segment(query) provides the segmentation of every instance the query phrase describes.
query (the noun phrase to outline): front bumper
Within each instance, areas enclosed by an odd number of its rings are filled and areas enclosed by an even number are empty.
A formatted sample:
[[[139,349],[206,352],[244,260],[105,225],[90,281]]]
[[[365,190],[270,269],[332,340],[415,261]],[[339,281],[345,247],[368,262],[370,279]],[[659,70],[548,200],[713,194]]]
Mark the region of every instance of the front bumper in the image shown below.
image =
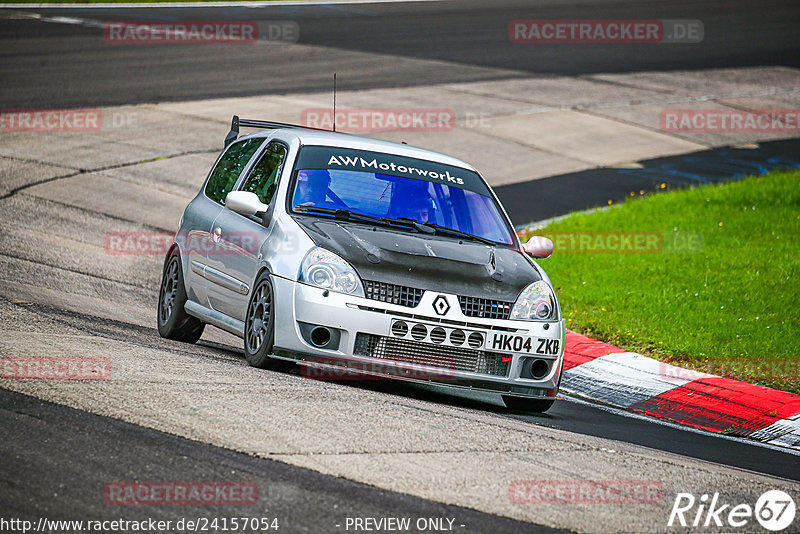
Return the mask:
[[[281,359],[301,362],[307,376],[340,380],[359,378],[402,380],[535,398],[555,398],[563,365],[564,321],[532,322],[491,319],[464,316],[455,296],[427,291],[418,305],[412,308],[324,290],[279,277],[273,277],[276,322],[274,355]],[[498,336],[529,338],[540,341],[539,345],[557,348],[548,355],[514,351],[521,343],[497,343]],[[318,348],[309,341],[309,327],[326,326],[333,334],[336,342],[332,348]],[[434,299],[441,295],[452,304],[442,317],[434,311]],[[526,375],[533,360],[541,360],[538,364],[543,371],[534,378]]]

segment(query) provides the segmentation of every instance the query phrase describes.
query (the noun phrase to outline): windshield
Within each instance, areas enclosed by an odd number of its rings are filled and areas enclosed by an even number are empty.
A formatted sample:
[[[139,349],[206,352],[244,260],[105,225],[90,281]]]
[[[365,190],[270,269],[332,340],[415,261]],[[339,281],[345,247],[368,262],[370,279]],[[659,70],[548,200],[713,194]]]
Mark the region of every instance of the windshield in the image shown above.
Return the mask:
[[[429,223],[471,234],[498,243],[513,244],[510,232],[499,209],[488,193],[488,189],[476,173],[465,169],[440,165],[430,162],[380,154],[376,156],[393,159],[388,163],[379,163],[374,159],[364,159],[365,153],[371,157],[373,153],[358,152],[359,156],[341,156],[343,152],[357,152],[327,147],[306,147],[301,151],[292,202],[293,211],[304,211],[298,206],[347,210],[351,212],[381,218],[409,218],[421,223]],[[352,170],[336,167],[349,162],[359,162],[350,166],[383,169],[399,174],[419,174],[420,178],[401,176],[363,170]],[[311,149],[323,149],[333,156],[326,159],[303,157],[303,152]],[[301,168],[313,164],[324,168]],[[482,194],[471,188],[487,192]]]

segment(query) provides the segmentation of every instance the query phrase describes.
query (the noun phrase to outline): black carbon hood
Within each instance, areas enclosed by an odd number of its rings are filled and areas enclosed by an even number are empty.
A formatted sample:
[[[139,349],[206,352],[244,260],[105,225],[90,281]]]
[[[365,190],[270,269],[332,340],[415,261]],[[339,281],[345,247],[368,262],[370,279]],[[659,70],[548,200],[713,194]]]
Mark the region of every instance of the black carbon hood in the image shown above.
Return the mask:
[[[526,286],[541,279],[538,272],[523,253],[502,246],[494,247],[475,241],[461,240],[448,236],[430,235],[405,230],[310,216],[294,216],[296,220],[318,246],[328,249],[345,259],[355,268],[362,279],[401,285],[453,294],[513,302]]]

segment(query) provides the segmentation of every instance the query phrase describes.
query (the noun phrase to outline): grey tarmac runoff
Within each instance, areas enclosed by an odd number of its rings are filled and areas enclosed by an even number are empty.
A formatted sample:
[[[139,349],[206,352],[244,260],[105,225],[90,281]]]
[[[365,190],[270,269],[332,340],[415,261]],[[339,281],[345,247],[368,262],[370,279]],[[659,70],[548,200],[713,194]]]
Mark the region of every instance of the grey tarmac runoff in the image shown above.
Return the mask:
[[[456,518],[477,532],[560,529],[582,532],[680,531],[667,525],[678,493],[720,495],[726,504],[754,503],[765,491],[779,489],[800,500],[796,455],[676,430],[651,430],[652,423],[616,421],[604,429],[557,428],[565,418],[609,421],[620,416],[559,400],[555,416],[533,417],[505,413],[497,399],[444,395],[440,392],[387,384],[333,383],[247,367],[238,339],[210,327],[196,346],[161,340],[155,329],[155,304],[163,258],[145,243],[143,251],[109,248],[111,233],[129,233],[154,239],[177,228],[182,209],[199,187],[219,151],[232,114],[297,123],[304,109],[328,107],[330,93],[305,88],[278,94],[233,96],[224,88],[214,95],[176,95],[178,101],[95,107],[105,119],[100,130],[81,132],[1,132],[0,140],[0,256],[0,354],[4,357],[99,357],[111,360],[108,380],[1,380],[3,450],[17,461],[4,463],[0,473],[18,486],[0,498],[4,515],[62,514],[70,502],[88,518],[110,514],[174,518],[183,508],[109,507],[103,499],[103,485],[116,480],[254,480],[262,491],[259,507],[284,512],[289,531],[320,531],[312,520],[337,520],[397,517]],[[758,104],[763,110],[800,103],[800,73],[793,67],[738,66],[719,70],[698,68],[672,72],[597,73],[591,76],[533,76],[515,71],[511,79],[490,65],[460,70],[458,63],[418,56],[403,58],[403,69],[477,73],[481,79],[450,79],[410,87],[343,90],[338,97],[349,107],[421,107],[427,102],[446,102],[457,118],[450,132],[382,132],[373,135],[449,153],[473,163],[494,187],[727,145],[732,139],[708,134],[665,135],[652,120],[674,103],[720,108]],[[531,487],[516,481],[609,481],[660,484],[662,498],[640,503],[533,504]],[[88,30],[39,21],[36,31],[60,33],[65,43],[79,44]],[[342,47],[332,51],[375,66],[383,63],[385,54]],[[282,49],[310,61],[327,50],[324,44],[299,43]],[[782,138],[778,135],[738,135],[733,143],[756,143]],[[12,84],[5,94],[25,106],[21,88]],[[3,22],[4,39],[18,43],[17,29]],[[306,498],[311,502],[307,517],[290,506]],[[118,96],[101,87],[108,104]],[[344,522],[326,531],[344,531]]]

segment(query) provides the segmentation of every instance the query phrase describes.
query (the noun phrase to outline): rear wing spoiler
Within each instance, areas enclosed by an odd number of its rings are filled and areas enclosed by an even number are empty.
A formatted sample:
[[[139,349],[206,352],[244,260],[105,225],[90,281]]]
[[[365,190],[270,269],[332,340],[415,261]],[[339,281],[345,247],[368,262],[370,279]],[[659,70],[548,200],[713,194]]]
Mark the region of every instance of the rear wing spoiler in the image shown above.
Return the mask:
[[[324,129],[310,127],[287,123],[248,119],[241,119],[235,114],[232,119],[230,132],[226,136],[224,142],[224,148],[237,139],[239,134],[240,127],[254,128],[259,129],[273,129],[286,128],[301,129],[323,131],[329,131]]]

